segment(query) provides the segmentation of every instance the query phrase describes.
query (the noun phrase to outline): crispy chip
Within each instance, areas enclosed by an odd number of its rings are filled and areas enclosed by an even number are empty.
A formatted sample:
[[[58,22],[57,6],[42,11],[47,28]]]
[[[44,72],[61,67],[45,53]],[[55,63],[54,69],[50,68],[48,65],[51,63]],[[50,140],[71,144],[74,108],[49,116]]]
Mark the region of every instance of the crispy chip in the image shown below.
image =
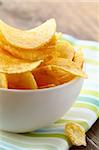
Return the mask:
[[[8,43],[12,45],[20,48],[29,49],[36,49],[41,47],[47,43],[50,42],[50,41],[54,35],[56,30],[56,23],[54,19],[51,19],[47,21],[38,27],[34,28],[35,29],[28,30],[22,31],[24,30],[17,29],[8,25],[2,21],[0,21],[0,31],[2,35]]]
[[[55,87],[57,85],[53,84],[49,84],[44,86],[39,87],[39,89],[48,88]]]
[[[53,40],[52,38],[52,41],[48,44],[50,45],[47,45],[39,49],[34,50],[30,50],[17,48],[6,43],[6,41],[3,41],[5,40],[1,37],[0,43],[0,47],[12,54],[13,56],[18,58],[28,60],[35,61],[43,59],[43,60],[50,56],[58,56],[58,53],[54,47],[55,47],[55,41],[56,37],[55,36]]]
[[[71,65],[71,68],[67,66],[62,66],[52,65],[53,68],[58,68],[56,69],[62,70],[66,72],[68,72],[78,77],[88,78],[87,77],[87,75],[81,70],[77,68],[73,68]]]
[[[72,80],[75,78],[76,78],[76,76],[68,72],[65,72],[65,75],[59,78],[58,81],[61,83],[59,84],[63,84]]]
[[[6,74],[2,73],[0,73],[0,88],[8,88],[8,84]]]
[[[83,53],[81,49],[80,49],[76,51],[74,57],[73,61],[76,63],[79,68],[82,68],[83,67],[84,59]]]
[[[83,127],[76,123],[70,122],[71,123],[67,123],[65,127],[65,133],[66,137],[70,140],[73,145],[77,146],[81,146],[82,145],[86,146],[85,131],[85,129]]]
[[[70,44],[70,43],[65,40],[59,40],[56,44],[56,49],[58,53],[59,51],[59,57],[66,58],[72,60],[74,56],[74,51],[75,53],[74,49]]]
[[[24,72],[26,73],[14,74],[7,74],[8,84],[9,89],[37,89],[37,85],[35,80],[31,72]]]
[[[50,69],[51,71],[51,66],[44,66],[46,67],[41,67],[37,69],[32,71],[33,74],[37,83],[38,87],[46,86],[50,84],[54,84],[57,85],[60,83],[56,80],[57,79],[52,76],[50,75],[52,74],[49,74]]]
[[[37,69],[33,71],[33,74],[36,80],[38,85],[41,89],[41,87],[46,87],[46,86],[51,84],[51,85],[55,84],[53,85],[59,85],[69,81],[73,79],[74,78],[76,77],[74,75],[70,73],[65,71],[66,70],[61,69],[60,66],[50,65],[46,66],[44,66]]]
[[[28,71],[31,71],[36,68],[41,64],[42,60],[34,62],[31,62],[22,60],[15,58],[5,51],[1,49],[0,50],[0,72],[5,73],[11,73],[9,74],[14,73],[20,73]]]
[[[81,77],[87,78],[87,75],[77,66],[75,62],[71,61],[70,59],[58,58],[55,58],[51,59],[48,63],[47,61],[47,65],[55,65],[52,67],[59,69],[60,70],[64,70],[62,71],[68,72],[76,76]]]
[[[61,68],[54,65],[50,65],[51,69],[46,71],[48,72],[47,73],[51,76],[53,77],[51,78],[55,78],[59,83],[60,84],[66,83],[67,82],[73,79],[74,78],[76,77],[72,74],[61,69]]]

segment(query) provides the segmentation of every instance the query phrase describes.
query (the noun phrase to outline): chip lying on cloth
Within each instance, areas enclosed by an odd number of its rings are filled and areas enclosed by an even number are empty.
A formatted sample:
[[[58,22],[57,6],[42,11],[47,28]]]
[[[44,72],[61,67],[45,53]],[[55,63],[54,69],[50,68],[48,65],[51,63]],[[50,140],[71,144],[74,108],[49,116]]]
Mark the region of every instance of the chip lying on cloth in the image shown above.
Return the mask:
[[[65,127],[65,134],[66,136],[70,141],[73,145],[78,146],[83,146],[81,145],[86,146],[86,141],[85,136],[86,138],[85,133],[85,129],[83,127],[76,123],[72,122],[68,123],[67,123]]]
[[[30,30],[23,30],[17,29],[8,25],[2,21],[0,21],[0,88],[19,89],[35,89],[48,88],[63,84],[72,80],[76,78],[86,78],[87,76],[83,70],[83,65],[84,61],[83,52],[80,50],[75,51],[75,50],[71,44],[67,41],[63,39],[62,38],[62,33],[57,33],[56,30],[56,24],[55,19],[50,19],[38,27],[35,28]]]

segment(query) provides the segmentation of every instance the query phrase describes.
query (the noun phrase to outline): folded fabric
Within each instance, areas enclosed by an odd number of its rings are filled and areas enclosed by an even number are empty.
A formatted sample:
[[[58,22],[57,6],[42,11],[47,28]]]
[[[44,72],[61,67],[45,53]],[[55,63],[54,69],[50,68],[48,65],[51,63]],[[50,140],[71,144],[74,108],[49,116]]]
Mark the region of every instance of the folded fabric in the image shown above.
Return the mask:
[[[38,131],[22,134],[14,134],[1,131],[0,132],[0,150],[68,150],[70,146],[68,143],[64,134],[64,128],[65,124],[71,121],[77,122],[78,123],[85,128],[86,131],[92,126],[99,116],[99,67],[99,43],[90,41],[85,41],[76,39],[68,35],[64,35],[63,38],[67,40],[76,48],[82,48],[84,52],[85,56],[86,67],[86,71],[88,75],[88,79],[85,80],[84,84],[79,96],[78,96],[77,100],[71,109],[59,120],[53,124],[48,127],[37,130]]]

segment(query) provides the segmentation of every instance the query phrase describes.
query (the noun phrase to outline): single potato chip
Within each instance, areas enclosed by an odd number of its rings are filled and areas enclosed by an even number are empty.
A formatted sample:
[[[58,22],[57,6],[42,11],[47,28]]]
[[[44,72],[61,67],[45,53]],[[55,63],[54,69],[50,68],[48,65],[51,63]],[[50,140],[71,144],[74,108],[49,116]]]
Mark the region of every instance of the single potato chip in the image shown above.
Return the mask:
[[[75,53],[74,49],[70,43],[65,40],[60,40],[56,43],[56,47],[55,47],[58,53],[59,53],[59,57],[60,57],[72,60],[74,56],[74,51]]]
[[[0,73],[0,88],[8,88],[8,84],[6,74],[4,73]]]
[[[28,60],[32,61],[43,60],[50,56],[53,57],[51,56],[56,56],[59,54],[54,50],[51,49],[53,48],[43,48],[45,49],[41,48],[43,49],[31,50],[26,50],[18,49],[14,47],[12,47],[8,45],[6,45],[1,42],[0,43],[0,47],[12,54],[13,56],[18,58],[21,59]]]
[[[72,122],[68,123],[67,123],[65,127],[65,136],[70,140],[73,145],[78,146],[83,146],[81,145],[86,146],[86,141],[85,136],[86,138],[85,133],[85,129],[83,127],[76,123]]]
[[[60,70],[65,71],[67,73],[68,72],[74,75],[75,76],[80,77],[87,78],[87,75],[81,70],[80,69],[71,67],[71,68],[67,66],[62,66],[52,65],[52,68],[56,69],[56,68]]]
[[[67,82],[73,79],[74,78],[76,77],[72,74],[63,70],[58,67],[54,65],[55,66],[51,65],[50,64],[51,69],[46,71],[48,72],[47,73],[51,76],[53,77],[51,78],[55,78],[59,83],[60,84],[66,83]]]
[[[46,86],[52,84],[58,85],[59,83],[56,79],[55,77],[54,79],[53,75],[52,77],[50,73],[49,75],[49,70],[51,70],[51,66],[44,66],[46,67],[41,67],[32,71],[33,74],[37,83],[38,87]]]
[[[26,73],[14,74],[7,74],[8,86],[9,89],[37,89],[38,88],[35,80],[31,72],[24,72]]]
[[[39,48],[43,46],[49,42],[50,42],[56,31],[56,23],[54,19],[51,19],[47,21],[41,25],[33,29],[29,30],[23,30],[25,31],[18,29],[17,29],[8,25],[2,21],[0,21],[0,31],[2,35],[8,43],[16,47],[22,48],[25,49],[35,49]]]
[[[59,84],[63,84],[67,82],[68,82],[76,77],[76,76],[70,73],[65,70],[64,70],[59,67],[51,65],[51,70],[47,70],[48,74],[51,76],[53,77],[51,78],[55,78],[59,83]]]
[[[56,68],[60,70],[62,70],[66,72],[68,72],[76,76],[81,77],[87,78],[87,75],[78,67],[76,63],[71,60],[63,58],[56,58],[58,57],[54,58],[48,61],[47,64],[47,65],[51,65],[55,68],[54,69]]]
[[[59,78],[58,80],[60,83],[61,84],[67,83],[68,82],[74,79],[75,77],[76,79],[76,76],[68,72],[65,72],[65,75]]]
[[[55,87],[57,85],[53,84],[49,84],[44,86],[39,87],[39,89],[48,88]]]
[[[33,61],[35,61],[43,59],[43,60],[50,56],[58,56],[58,52],[52,47],[55,47],[56,38],[55,36],[53,40],[52,38],[52,40],[49,44],[49,45],[44,46],[41,48],[33,50],[30,50],[17,48],[13,46],[6,43],[6,41],[4,41],[4,40],[1,36],[0,43],[0,47],[5,50],[9,52],[9,53],[15,57],[20,58],[18,59],[23,59]]]
[[[83,51],[80,49],[76,51],[74,57],[73,61],[74,61],[79,68],[83,68],[84,58]]]
[[[2,49],[0,49],[0,72],[5,73],[10,73],[8,74],[15,73],[22,73],[27,71],[31,71],[36,68],[41,64],[42,60],[34,62],[26,61],[15,58],[12,56],[7,52]]]

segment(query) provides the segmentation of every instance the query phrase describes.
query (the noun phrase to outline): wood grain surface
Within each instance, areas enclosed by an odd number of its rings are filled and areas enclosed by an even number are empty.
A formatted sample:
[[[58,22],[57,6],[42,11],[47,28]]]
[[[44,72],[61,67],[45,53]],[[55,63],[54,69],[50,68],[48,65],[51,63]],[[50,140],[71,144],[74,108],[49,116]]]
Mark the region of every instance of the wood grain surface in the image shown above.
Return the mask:
[[[59,0],[47,0],[47,2],[46,2],[39,0],[36,1],[32,0],[0,0],[0,18],[12,25],[23,29],[27,29],[32,28],[40,24],[46,20],[50,18],[55,18],[57,22],[57,30],[74,36],[75,37],[80,39],[89,40],[99,41],[99,0],[88,0],[80,0],[76,1],[76,0],[69,1],[63,0],[57,1]],[[87,136],[87,146],[86,148],[82,147],[72,147],[71,150],[99,150],[99,119],[92,128],[88,131]]]

